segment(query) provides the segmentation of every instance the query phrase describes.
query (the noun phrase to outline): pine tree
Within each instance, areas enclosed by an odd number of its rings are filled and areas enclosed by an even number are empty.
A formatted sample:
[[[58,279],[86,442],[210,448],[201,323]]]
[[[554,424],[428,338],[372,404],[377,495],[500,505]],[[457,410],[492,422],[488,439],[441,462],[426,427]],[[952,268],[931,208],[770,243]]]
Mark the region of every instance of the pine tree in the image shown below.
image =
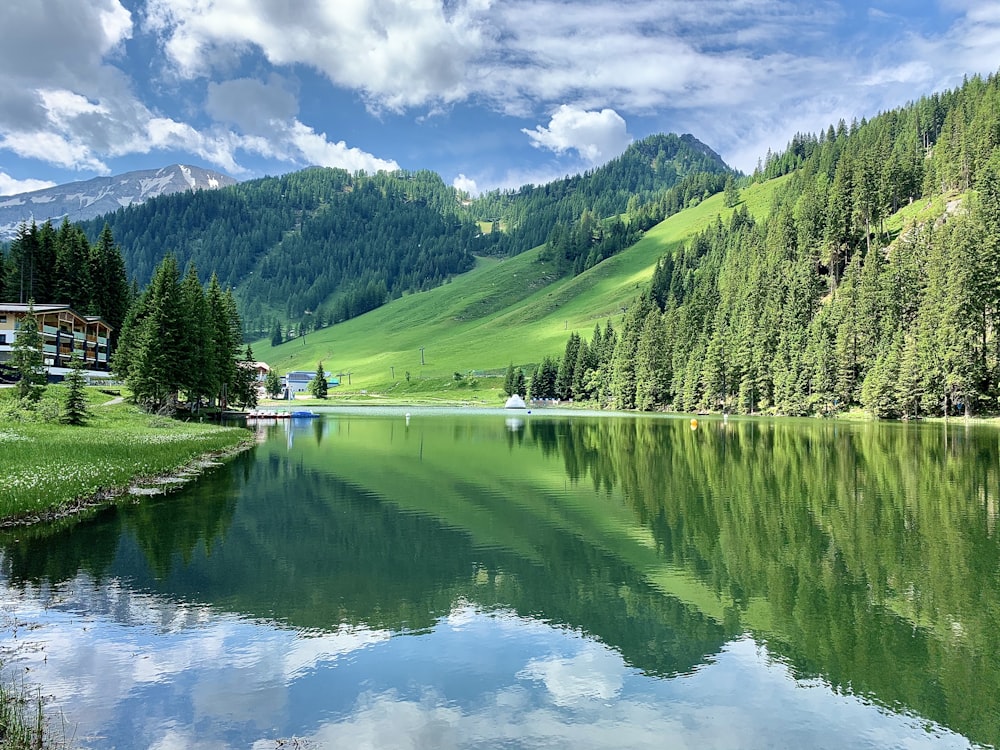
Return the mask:
[[[573,331],[568,338],[562,361],[559,366],[555,387],[556,397],[562,400],[574,399],[573,387],[577,358],[580,345],[580,335]]]
[[[724,188],[724,201],[727,208],[735,208],[741,201],[740,191],[736,184],[732,175],[731,174],[727,176]]]
[[[94,289],[90,271],[91,267],[90,260],[91,250],[86,237],[81,229],[64,220],[55,239],[55,296],[60,303],[67,304],[76,310],[85,313],[92,313],[91,304],[94,294]]]
[[[525,373],[523,368],[518,368],[515,380],[515,392],[524,399],[527,395],[527,383]]]
[[[19,377],[16,389],[19,398],[23,400],[37,400],[41,396],[44,380],[44,364],[42,340],[35,315],[33,300],[29,300],[27,311],[19,323],[12,349],[9,365]]]
[[[244,359],[237,364],[232,393],[232,400],[240,409],[253,408],[258,405],[258,394],[255,361],[251,347],[247,345]]]
[[[635,358],[636,362],[635,373],[636,382],[635,389],[635,408],[646,411],[653,410],[665,404],[668,396],[670,374],[668,361],[670,354],[666,339],[666,333],[661,315],[654,305],[649,311],[643,324],[643,328],[638,341]]]
[[[85,424],[89,415],[86,402],[82,360],[74,359],[70,366],[70,371],[66,377],[65,382],[67,390],[64,408],[63,423],[75,426],[81,426]]]
[[[144,300],[144,315],[138,326],[134,341],[128,344],[133,360],[127,367],[127,382],[136,401],[152,412],[176,403],[178,390],[182,387],[185,375],[177,366],[186,361],[184,331],[185,316],[181,296],[179,273],[175,257],[169,253],[157,269]]]
[[[512,396],[516,391],[516,376],[513,364],[510,362],[505,374],[503,390],[505,395],[508,397]]]
[[[91,279],[93,286],[92,306],[94,314],[98,315],[112,327],[112,346],[119,335],[132,299],[123,256],[120,248],[115,242],[109,225],[106,222],[96,244],[91,249],[90,257]]]
[[[265,391],[270,398],[277,399],[281,392],[281,388],[280,379],[276,370],[270,369],[265,378]]]
[[[210,361],[212,342],[207,301],[195,267],[193,263],[188,265],[186,274],[180,285],[180,303],[183,309],[184,346],[180,354],[184,360],[179,363],[182,379],[181,387],[185,392],[188,400],[196,409],[201,400],[213,394],[212,386],[215,363]]]
[[[328,394],[328,382],[325,376],[325,371],[323,367],[323,363],[319,361],[315,375],[309,386],[310,392],[316,399],[326,399]]]

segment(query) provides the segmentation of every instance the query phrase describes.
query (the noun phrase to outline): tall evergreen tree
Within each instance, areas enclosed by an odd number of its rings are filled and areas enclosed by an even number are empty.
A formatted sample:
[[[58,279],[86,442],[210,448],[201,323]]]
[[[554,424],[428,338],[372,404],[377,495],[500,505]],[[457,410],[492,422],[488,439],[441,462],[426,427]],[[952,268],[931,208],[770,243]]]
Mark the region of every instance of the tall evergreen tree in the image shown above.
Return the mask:
[[[319,361],[315,375],[309,385],[310,392],[314,398],[321,399],[326,399],[328,394],[328,383],[322,361]]]
[[[132,300],[125,264],[120,247],[115,242],[109,225],[106,222],[97,242],[91,249],[90,256],[91,279],[93,286],[93,297],[91,307],[94,314],[98,315],[112,327],[112,339],[114,343],[124,323],[124,319]]]
[[[17,396],[23,400],[36,400],[40,398],[45,380],[42,340],[35,315],[33,300],[29,300],[26,313],[19,323],[13,344],[9,365],[19,377],[16,387]]]
[[[70,371],[66,377],[65,382],[67,389],[64,405],[63,423],[75,426],[81,426],[85,424],[89,415],[87,407],[85,392],[85,385],[83,373],[83,361],[75,358],[70,365]]]
[[[153,412],[176,403],[178,392],[184,383],[185,375],[177,365],[188,361],[184,327],[186,317],[181,295],[179,272],[176,259],[172,254],[168,254],[157,269],[144,300],[144,316],[138,326],[135,341],[128,344],[134,361],[129,365],[127,382],[136,401]]]
[[[233,392],[233,401],[240,409],[253,408],[258,405],[258,387],[254,355],[249,344],[246,348],[244,359],[237,364]]]
[[[182,307],[183,325],[185,333],[184,344],[180,353],[182,361],[178,363],[182,378],[181,388],[186,392],[188,400],[197,406],[202,399],[215,395],[213,386],[217,378],[217,363],[213,357],[213,332],[210,327],[210,316],[204,290],[199,281],[197,271],[194,265],[190,264],[180,286],[180,302]]]

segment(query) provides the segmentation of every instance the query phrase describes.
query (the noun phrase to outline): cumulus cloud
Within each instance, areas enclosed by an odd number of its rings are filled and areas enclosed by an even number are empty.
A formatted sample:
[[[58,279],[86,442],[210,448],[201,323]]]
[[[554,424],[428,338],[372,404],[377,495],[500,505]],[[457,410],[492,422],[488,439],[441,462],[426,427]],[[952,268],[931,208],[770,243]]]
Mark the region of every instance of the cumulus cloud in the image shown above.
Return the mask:
[[[452,182],[453,187],[458,190],[471,196],[476,196],[480,193],[475,179],[470,178],[465,175],[460,173]]]
[[[19,180],[12,177],[5,172],[0,171],[0,195],[5,196],[28,192],[31,192],[55,186],[56,183],[49,181],[34,179]]]
[[[335,84],[363,92],[374,106],[398,110],[430,101],[449,102],[464,98],[469,91],[466,68],[481,45],[480,17],[487,4],[478,0],[442,3],[438,0],[363,0],[351,4],[299,3],[291,13],[286,6],[262,0],[217,0],[210,4],[195,0],[149,0],[147,16],[149,28],[162,38],[163,48],[181,77],[207,75],[213,63],[237,49],[257,49],[274,65],[302,64],[318,71]]]
[[[587,111],[565,104],[560,106],[552,116],[548,127],[537,126],[534,130],[522,129],[536,147],[549,149],[557,153],[574,150],[583,158],[592,164],[602,162],[621,154],[632,140],[627,132],[625,120],[614,110]]]
[[[268,83],[246,78],[207,84],[206,112],[217,121],[234,124],[247,133],[271,133],[275,122],[287,122],[298,114],[298,100],[285,81],[273,74]]]
[[[352,172],[363,170],[367,172],[390,171],[398,169],[399,165],[393,160],[381,159],[359,149],[347,146],[343,140],[335,143],[329,141],[325,133],[317,133],[310,127],[296,120],[289,130],[290,140],[308,163],[319,166],[340,167]]]
[[[747,169],[770,147],[780,148],[796,130],[815,131],[841,118],[862,117],[960,82],[963,74],[1000,68],[1000,13],[995,2],[951,0],[935,5],[925,26],[912,13],[887,22],[878,11],[865,14],[880,34],[845,33],[844,3],[824,0],[806,4],[789,0],[705,0],[689,3],[534,0],[355,0],[349,4],[300,0],[291,7],[266,0],[145,0],[141,12],[130,12],[122,0],[37,0],[0,4],[0,145],[19,155],[77,169],[106,172],[108,158],[164,148],[184,149],[239,175],[242,155],[268,155],[292,165],[319,163],[370,170],[396,163],[351,147],[339,139],[336,121],[300,115],[296,80],[308,68],[385,119],[420,108],[415,121],[425,124],[428,111],[446,116],[458,103],[517,116],[530,123],[549,112],[552,121],[526,131],[533,145],[593,165],[618,153],[629,143],[624,121],[658,122],[657,129],[695,133],[740,168]],[[135,75],[149,77],[160,98],[152,101]],[[152,59],[130,60],[124,54],[156,49]],[[511,170],[538,169],[521,163]]]

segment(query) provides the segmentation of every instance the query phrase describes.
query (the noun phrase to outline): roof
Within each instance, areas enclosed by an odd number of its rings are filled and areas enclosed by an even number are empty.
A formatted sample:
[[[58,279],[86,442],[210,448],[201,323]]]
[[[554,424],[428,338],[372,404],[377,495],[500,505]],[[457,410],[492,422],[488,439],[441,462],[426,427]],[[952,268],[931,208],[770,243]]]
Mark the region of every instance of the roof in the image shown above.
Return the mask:
[[[65,311],[72,311],[69,305],[65,304],[37,304],[30,306],[28,304],[14,303],[0,303],[0,311],[7,312],[15,312],[26,313],[31,306],[34,313]]]
[[[38,314],[58,312],[68,312],[80,319],[88,323],[94,323],[104,325],[110,329],[112,327],[99,316],[89,315],[83,315],[74,310],[67,304],[37,304],[31,305],[20,303],[0,303],[0,312],[17,313],[27,313],[30,306],[34,314]]]

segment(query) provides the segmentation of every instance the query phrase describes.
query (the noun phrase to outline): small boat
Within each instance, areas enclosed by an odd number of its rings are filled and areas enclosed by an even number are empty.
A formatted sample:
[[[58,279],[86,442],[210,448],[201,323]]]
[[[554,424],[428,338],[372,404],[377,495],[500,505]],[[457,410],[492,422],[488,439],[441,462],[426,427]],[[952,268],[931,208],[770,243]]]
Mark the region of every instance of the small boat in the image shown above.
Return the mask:
[[[295,411],[292,411],[290,416],[293,418],[316,418],[320,416],[319,414],[308,410],[299,410]]]

